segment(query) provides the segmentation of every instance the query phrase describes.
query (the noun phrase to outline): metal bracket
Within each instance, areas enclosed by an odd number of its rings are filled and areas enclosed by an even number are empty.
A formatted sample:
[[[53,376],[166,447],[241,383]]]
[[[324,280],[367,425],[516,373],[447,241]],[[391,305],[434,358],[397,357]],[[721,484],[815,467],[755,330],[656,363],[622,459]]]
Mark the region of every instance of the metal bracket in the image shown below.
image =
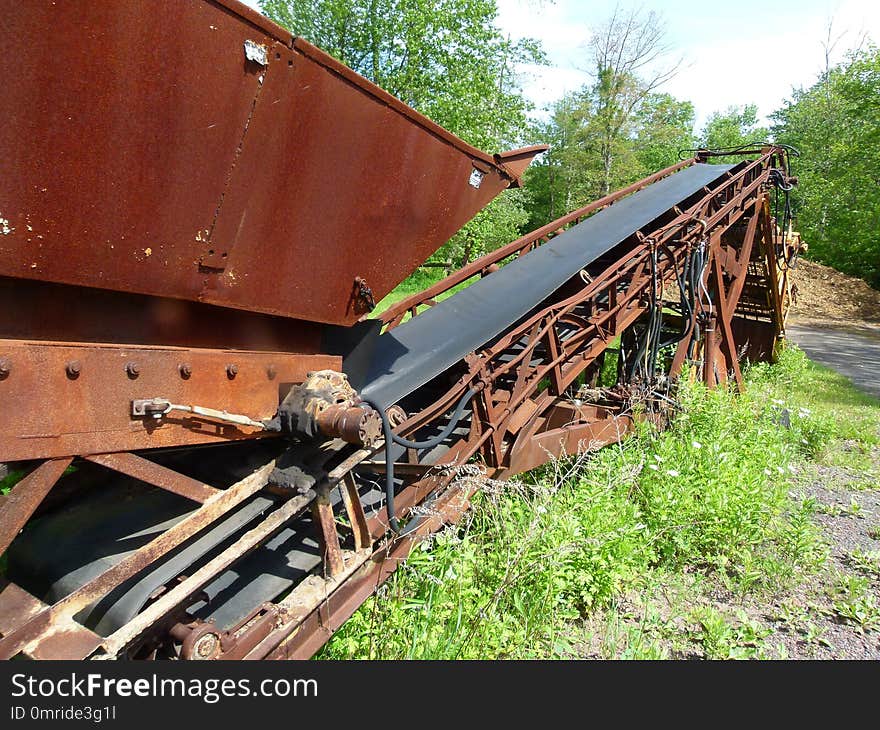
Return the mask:
[[[267,425],[260,421],[253,420],[247,416],[194,405],[185,405],[175,404],[163,398],[153,398],[151,399],[140,399],[131,401],[131,412],[133,417],[149,417],[155,419],[160,419],[171,411],[180,411],[238,425],[243,425],[257,428],[263,430],[267,430]]]

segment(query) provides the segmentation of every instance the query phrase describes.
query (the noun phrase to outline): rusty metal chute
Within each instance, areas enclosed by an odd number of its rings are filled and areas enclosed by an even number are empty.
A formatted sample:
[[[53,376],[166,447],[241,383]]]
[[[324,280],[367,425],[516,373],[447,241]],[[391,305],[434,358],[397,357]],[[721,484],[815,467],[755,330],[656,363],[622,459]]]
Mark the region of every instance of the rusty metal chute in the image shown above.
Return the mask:
[[[187,300],[320,322],[351,325],[505,188],[517,182],[523,167],[543,147],[491,156],[470,146],[317,49],[233,0],[139,0],[122,4],[112,0],[75,4],[39,0],[22,5],[7,17],[0,49],[17,67],[5,83],[0,148],[3,180],[16,182],[0,187],[0,211],[10,230],[0,240],[0,275]],[[48,33],[54,26],[70,32]]]

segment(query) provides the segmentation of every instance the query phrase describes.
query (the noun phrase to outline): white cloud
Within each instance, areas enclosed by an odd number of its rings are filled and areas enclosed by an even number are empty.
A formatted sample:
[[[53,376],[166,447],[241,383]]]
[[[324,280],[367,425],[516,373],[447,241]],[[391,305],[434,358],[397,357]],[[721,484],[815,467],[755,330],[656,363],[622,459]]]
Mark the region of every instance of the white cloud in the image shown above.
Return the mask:
[[[769,115],[791,95],[792,87],[811,85],[825,64],[822,42],[826,39],[828,19],[834,17],[834,36],[842,34],[831,60],[837,61],[866,34],[880,41],[880,3],[867,3],[850,0],[833,4],[824,0],[777,0],[773,4],[758,0],[739,0],[733,3],[704,3],[698,6],[688,0],[671,0],[653,5],[643,5],[645,12],[655,8],[664,19],[672,51],[668,62],[685,57],[679,73],[662,89],[679,98],[693,101],[697,112],[697,122],[700,127],[711,112],[755,102],[762,117]],[[538,72],[530,68],[522,87],[539,109],[589,80],[586,45],[593,27],[606,19],[613,6],[568,0],[499,0],[499,25],[514,37],[534,37],[542,42],[552,67]]]

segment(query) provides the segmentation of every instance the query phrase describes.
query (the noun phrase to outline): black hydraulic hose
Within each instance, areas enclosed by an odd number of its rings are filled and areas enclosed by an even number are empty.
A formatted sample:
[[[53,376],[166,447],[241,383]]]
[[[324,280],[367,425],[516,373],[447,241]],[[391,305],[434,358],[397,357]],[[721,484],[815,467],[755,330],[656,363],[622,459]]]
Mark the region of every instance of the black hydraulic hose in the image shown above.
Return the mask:
[[[386,508],[390,527],[396,533],[400,533],[400,526],[396,516],[396,511],[394,505],[394,461],[391,449],[393,443],[409,448],[421,450],[435,447],[447,438],[457,426],[464,409],[477,392],[476,388],[471,388],[462,396],[453,412],[447,425],[437,436],[422,442],[408,440],[393,433],[385,409],[369,399],[363,399],[363,403],[370,406],[379,413],[382,423],[385,454],[385,467],[386,471],[385,488]]]
[[[652,248],[650,257],[652,282],[650,313],[648,323],[646,324],[644,336],[641,342],[631,365],[629,373],[629,380],[632,380],[639,365],[646,354],[650,343],[652,354],[654,350],[655,339],[655,334],[658,330],[658,309],[656,299],[657,279],[656,262],[656,249]],[[646,364],[643,375],[646,378],[650,376],[651,367]],[[662,314],[660,319],[662,323]]]
[[[690,291],[694,302],[694,312],[696,307],[696,297],[699,297],[698,290],[702,276],[703,270],[705,265],[704,252],[701,247],[693,250],[693,262],[690,273],[689,282]],[[687,356],[689,360],[694,358],[696,345],[701,335],[700,326],[696,318],[694,318],[694,324],[693,335],[689,344]]]
[[[690,257],[687,257],[682,263],[684,271],[680,271],[674,256],[666,247],[661,247],[660,252],[667,256],[672,264],[675,278],[679,288],[680,299],[680,303],[682,314],[682,323],[680,332],[668,339],[664,340],[659,343],[658,349],[680,342],[687,334],[693,310],[687,297],[684,278],[687,274],[687,272],[690,262]]]
[[[471,388],[462,396],[453,412],[449,422],[442,432],[431,439],[419,442],[406,439],[395,434],[391,434],[394,442],[404,447],[422,450],[435,447],[441,443],[450,435],[457,425],[460,419],[464,409],[477,392],[476,388]]]

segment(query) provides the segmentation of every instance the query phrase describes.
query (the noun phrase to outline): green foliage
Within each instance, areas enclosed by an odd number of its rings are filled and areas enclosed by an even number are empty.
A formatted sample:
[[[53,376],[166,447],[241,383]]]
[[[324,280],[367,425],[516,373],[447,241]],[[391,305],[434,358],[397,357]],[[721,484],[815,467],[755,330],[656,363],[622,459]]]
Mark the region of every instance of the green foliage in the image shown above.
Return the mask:
[[[880,190],[877,183],[880,166],[880,48],[869,45],[824,74],[811,88],[794,90],[793,97],[774,116],[774,133],[779,141],[793,145],[801,151],[796,170],[800,183],[794,194],[799,227],[810,247],[808,255],[849,274],[861,277],[874,286],[880,286]]]
[[[472,144],[488,149],[519,142],[526,127],[526,116],[529,106],[519,89],[512,65],[517,61],[543,63],[543,55],[537,43],[529,40],[514,42],[505,37],[496,24],[497,8],[494,0],[262,0],[261,7],[267,15],[318,46],[397,97]]]
[[[679,162],[678,150],[694,147],[693,129],[695,122],[695,112],[693,104],[688,101],[680,101],[665,93],[656,93],[648,96],[639,107],[636,117],[637,135],[635,139],[635,148],[644,176]]]
[[[765,128],[759,126],[757,122],[757,105],[750,104],[743,106],[732,106],[723,112],[715,112],[708,117],[700,136],[700,145],[708,149],[727,148],[733,148],[752,143],[766,141],[769,137],[769,131]]]
[[[525,205],[529,198],[527,191],[520,188],[506,190],[481,211],[467,224],[440,250],[439,255],[447,257],[458,268],[480,256],[518,238],[529,218]]]
[[[614,136],[610,137],[599,115],[601,84],[566,95],[554,105],[550,121],[540,126],[534,136],[550,144],[551,149],[526,172],[526,188],[532,193],[530,227],[537,227],[602,196],[605,192],[622,187],[677,162],[679,150],[693,146],[694,109],[692,103],[679,101],[667,94],[647,93],[633,107],[626,121]]]
[[[591,44],[595,74],[594,81],[575,92],[566,95],[553,106],[549,121],[538,126],[535,136],[551,145],[551,151],[527,173],[527,186],[534,196],[530,209],[530,226],[536,227],[677,161],[677,150],[692,146],[694,117],[693,105],[657,92],[657,88],[675,73],[675,68],[645,76],[645,69],[654,67],[656,61],[666,53],[662,23],[653,12],[644,17],[639,10],[625,12],[617,7],[608,21],[596,34]]]
[[[836,583],[830,591],[834,610],[842,620],[853,625],[861,632],[880,630],[880,605],[868,579],[864,577],[840,574]]]
[[[0,494],[5,495],[25,476],[26,471],[22,470],[12,470],[0,479]]]
[[[805,457],[803,434],[826,433],[811,423],[824,417],[795,407],[790,413],[790,429],[779,423],[777,397],[793,381],[801,385],[809,372],[797,351],[783,355],[777,382],[772,369],[747,370],[756,387],[740,398],[722,388],[709,392],[700,385],[686,385],[680,395],[685,409],[666,432],[645,427],[621,443],[584,456],[558,461],[528,475],[526,484],[491,483],[477,495],[466,526],[445,531],[428,550],[420,550],[344,625],[323,651],[324,658],[527,658],[571,655],[574,627],[628,593],[656,583],[660,575],[712,575],[734,592],[773,592],[821,566],[827,554],[808,515],[789,495],[789,465]],[[730,624],[707,611],[696,617],[700,641],[708,656],[762,656],[760,630],[744,616]],[[640,647],[634,656],[664,656],[664,651],[639,631],[624,631]]]
[[[710,659],[742,659],[757,658],[762,655],[763,641],[769,631],[744,614],[740,615],[737,621],[731,621],[715,608],[711,606],[700,606],[692,612],[692,617],[697,624],[696,639],[702,646],[706,657]]]
[[[802,418],[795,418],[792,423],[792,436],[807,454],[815,456],[823,441],[838,440],[850,442],[859,447],[868,447],[880,444],[880,402],[875,398],[858,391],[847,378],[829,369],[811,362],[801,350],[795,347],[787,347],[782,351],[777,364],[757,363],[749,367],[750,387],[755,397],[764,399],[777,409],[782,407]],[[845,452],[852,459],[857,460],[861,454],[861,448],[850,448]]]
[[[379,302],[371,314],[372,317],[377,317],[383,312],[398,302],[424,290],[434,284],[442,278],[442,270],[434,268],[419,268]]]

